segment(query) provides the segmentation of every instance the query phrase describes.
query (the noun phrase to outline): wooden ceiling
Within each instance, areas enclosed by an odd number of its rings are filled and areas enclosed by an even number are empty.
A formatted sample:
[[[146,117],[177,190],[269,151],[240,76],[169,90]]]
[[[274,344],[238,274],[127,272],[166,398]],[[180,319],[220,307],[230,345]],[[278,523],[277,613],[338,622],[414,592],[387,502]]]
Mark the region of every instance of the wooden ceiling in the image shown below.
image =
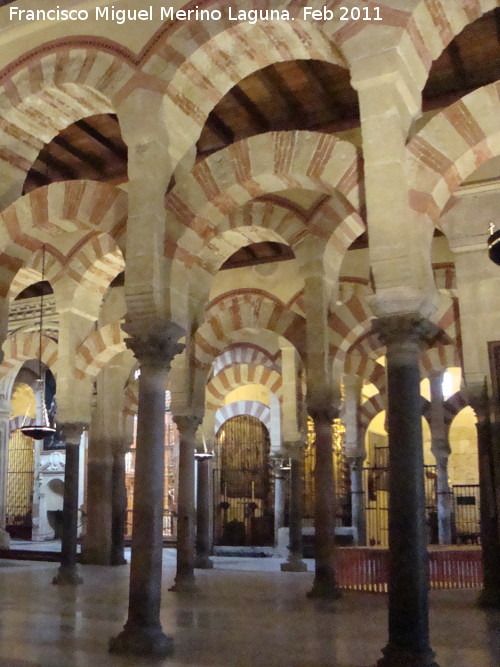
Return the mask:
[[[337,133],[360,126],[357,93],[351,86],[348,71],[338,66],[315,60],[299,60],[274,64],[247,77],[228,92],[210,114],[197,144],[199,159],[240,139],[272,130],[307,129]],[[68,127],[43,148],[27,176],[24,188],[24,193],[54,181],[84,178],[115,183],[127,181],[127,149],[122,139],[116,115],[106,114],[83,119]],[[423,93],[423,110],[427,111],[448,105],[470,91],[500,78],[500,9],[495,9],[466,28],[449,45],[433,65]],[[246,258],[247,263],[254,264],[269,250],[269,262],[280,258],[279,249],[270,245],[268,249],[254,249]],[[234,259],[239,267],[244,258],[239,257]]]

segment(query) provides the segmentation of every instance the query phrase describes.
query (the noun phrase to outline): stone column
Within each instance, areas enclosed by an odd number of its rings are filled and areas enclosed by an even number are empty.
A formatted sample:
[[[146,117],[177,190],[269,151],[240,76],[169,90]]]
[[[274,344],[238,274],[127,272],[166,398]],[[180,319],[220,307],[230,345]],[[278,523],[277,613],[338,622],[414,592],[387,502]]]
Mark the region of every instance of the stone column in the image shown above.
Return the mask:
[[[336,519],[336,502],[332,452],[332,421],[336,414],[329,401],[329,397],[325,395],[324,404],[317,406],[309,406],[309,412],[314,422],[315,434],[315,449],[316,455],[314,475],[315,487],[315,577],[312,590],[307,595],[312,598],[333,599],[341,598],[341,592],[337,586],[335,569],[334,534]]]
[[[366,514],[365,495],[363,487],[363,468],[364,456],[348,456],[348,461],[350,469],[351,493],[351,504],[352,526],[356,528],[357,534],[357,545],[366,545]]]
[[[99,436],[99,431],[94,428],[95,422],[91,426],[88,451],[87,477],[86,518],[86,529],[82,545],[82,562],[86,564],[105,565],[111,565],[111,509],[112,487],[112,458],[109,440]]]
[[[195,548],[195,518],[194,495],[194,470],[195,438],[196,432],[201,420],[198,416],[190,415],[179,415],[173,417],[179,431],[179,466],[178,499],[177,540],[177,565],[175,583],[169,590],[176,592],[185,592],[190,593],[196,591],[194,572]]]
[[[472,386],[468,383],[467,392],[470,403],[476,414],[477,424],[480,494],[480,525],[483,568],[483,587],[478,600],[479,605],[486,608],[500,609],[500,537],[498,503],[495,490],[498,471],[495,464],[495,441],[490,416],[490,405],[486,386],[479,384]]]
[[[112,481],[112,493],[111,532],[111,565],[121,565],[127,563],[124,554],[124,548],[125,544],[124,539],[126,523],[127,495],[125,481],[125,457],[126,449],[121,443],[113,448]]]
[[[448,460],[451,449],[449,444],[444,416],[444,404],[442,388],[443,374],[440,370],[429,375],[431,400],[430,417],[431,443],[431,450],[436,460],[437,478],[437,512],[439,544],[448,545],[452,543],[452,494],[449,486],[448,475]]]
[[[127,339],[127,344],[133,351],[140,364],[136,457],[135,466],[133,527],[130,574],[130,585],[128,618],[123,631],[110,641],[110,652],[167,656],[173,651],[173,639],[164,634],[160,620],[163,539],[162,535],[164,491],[165,394],[167,375],[173,357],[181,351],[184,347],[168,336],[168,324],[165,333]]]
[[[345,452],[350,468],[351,492],[351,522],[357,533],[357,545],[366,545],[366,522],[365,499],[362,475],[363,463],[366,456],[364,440],[364,433],[360,430],[359,419],[359,407],[361,403],[361,393],[363,381],[358,375],[346,375],[343,380],[344,386],[344,400],[343,421],[346,429]]]
[[[301,572],[307,570],[307,565],[303,561],[303,548],[302,529],[303,507],[304,484],[303,475],[303,447],[300,446],[290,450],[291,458],[290,483],[289,522],[289,550],[287,561],[280,565],[282,571]]]
[[[213,457],[213,453],[203,452],[199,452],[194,455],[197,462],[197,493],[196,516],[196,553],[194,567],[201,569],[209,569],[213,568],[213,563],[210,559],[211,548],[210,537],[210,507],[212,502],[211,483],[211,461]]]
[[[66,446],[66,454],[64,480],[64,485],[60,567],[56,576],[53,580],[53,584],[66,585],[75,585],[83,583],[83,579],[78,575],[77,560],[77,543],[79,472],[80,441],[85,425],[78,423],[66,423],[61,426],[62,438]]]
[[[6,494],[8,462],[8,448],[10,436],[9,429],[9,423],[10,405],[5,399],[5,395],[0,393],[0,548],[5,549],[10,549],[10,536],[5,529],[6,513]],[[4,354],[0,352],[0,358]]]
[[[425,509],[419,361],[420,348],[435,327],[417,314],[387,316],[376,320],[374,328],[386,349],[388,393],[389,473],[389,640],[377,665],[385,667],[421,667],[436,666],[429,643],[428,598],[429,575],[426,542]]]
[[[287,484],[287,471],[282,469],[281,462],[279,458],[279,462],[274,469],[273,473],[274,477],[274,543],[276,547],[278,544],[278,539],[279,529],[284,527],[285,523],[286,490]]]

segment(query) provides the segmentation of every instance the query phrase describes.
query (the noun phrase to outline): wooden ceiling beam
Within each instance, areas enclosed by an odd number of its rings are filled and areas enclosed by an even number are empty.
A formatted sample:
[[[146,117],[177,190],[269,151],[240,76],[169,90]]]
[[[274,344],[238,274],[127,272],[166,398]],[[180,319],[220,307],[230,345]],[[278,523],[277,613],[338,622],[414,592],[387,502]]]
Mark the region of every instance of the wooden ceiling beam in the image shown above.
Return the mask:
[[[51,183],[52,179],[47,175],[42,173],[36,169],[32,167],[28,172],[25,183],[31,181],[35,181],[38,187],[47,185]]]
[[[207,124],[214,133],[223,141],[225,145],[233,143],[235,139],[233,131],[229,128],[226,124],[218,115],[214,110],[209,115],[207,120]]]
[[[77,179],[79,176],[78,172],[73,169],[63,161],[53,155],[50,151],[42,150],[38,156],[37,161],[41,162],[47,166],[49,170],[54,170],[67,179]]]
[[[117,156],[123,161],[127,161],[128,154],[127,149],[117,144],[108,137],[104,135],[85,120],[80,120],[75,123],[76,126]]]
[[[463,89],[468,87],[468,76],[465,68],[464,61],[460,52],[460,48],[454,39],[448,45],[447,49],[458,84],[457,88]]]
[[[97,154],[82,150],[68,141],[63,136],[56,136],[52,141],[61,148],[91,167],[94,171],[100,175],[104,172],[106,162],[102,157]]]
[[[307,112],[302,106],[295,94],[289,89],[286,83],[273,66],[269,66],[260,72],[259,76],[271,95],[280,97],[285,101],[289,118],[299,127],[303,127],[306,123]]]
[[[234,86],[230,93],[247,114],[250,119],[252,124],[260,133],[270,131],[270,124],[268,119],[261,111],[258,105],[242,90],[240,86]]]

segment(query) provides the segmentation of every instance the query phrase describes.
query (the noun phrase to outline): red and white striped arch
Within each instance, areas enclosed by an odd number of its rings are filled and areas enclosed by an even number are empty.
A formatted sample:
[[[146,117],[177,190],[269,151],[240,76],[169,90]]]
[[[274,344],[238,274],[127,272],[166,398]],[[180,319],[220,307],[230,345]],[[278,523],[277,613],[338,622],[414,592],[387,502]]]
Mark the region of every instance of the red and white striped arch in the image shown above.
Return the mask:
[[[379,392],[363,403],[359,408],[359,418],[360,428],[362,432],[366,432],[367,429],[372,419],[387,408],[387,400],[384,394]]]
[[[443,209],[450,198],[464,180],[480,166],[500,154],[500,126],[498,119],[500,112],[500,82],[496,82],[474,91],[435,115],[409,143],[407,147],[409,157],[410,201],[412,208],[421,214],[426,214],[436,225]]]
[[[0,162],[2,166],[3,176],[0,193],[0,200],[5,207],[19,195],[27,173],[43,146],[48,143],[63,129],[80,119],[97,114],[114,112],[116,108],[116,99],[135,73],[135,67],[131,61],[128,52],[106,40],[76,38],[72,39],[60,39],[37,48],[11,64],[0,72],[1,91],[0,100]]]
[[[112,236],[124,245],[127,210],[127,195],[113,186],[89,181],[57,182],[36,190],[18,200],[0,215],[0,249],[4,250],[0,257],[0,295],[5,296],[10,289],[13,296],[40,278],[42,257],[41,246],[45,242],[46,254],[45,276],[54,286],[63,276],[68,276],[76,282],[94,288],[102,294],[112,280],[124,267],[122,252]],[[72,247],[68,248],[66,241],[59,250],[59,234],[63,239],[65,232],[81,231],[79,238],[74,238]]]
[[[126,350],[125,339],[125,335],[118,321],[104,326],[96,331],[92,332],[80,346],[76,352],[76,377],[82,379],[87,376],[95,378],[98,374],[111,360],[115,356]]]
[[[2,347],[4,353],[4,357],[0,367],[0,379],[7,376],[15,377],[23,364],[27,361],[39,359],[40,348],[39,347],[39,332],[19,332],[8,337],[5,341]],[[56,363],[58,354],[57,347],[57,343],[51,338],[46,335],[42,335],[41,358],[42,362],[56,374]]]
[[[209,367],[213,361],[229,343],[235,342],[235,335],[240,331],[245,329],[256,330],[267,330],[284,337],[294,345],[300,354],[304,352],[305,334],[305,322],[300,316],[286,308],[284,304],[271,294],[243,289],[224,294],[213,301],[207,308],[204,323],[200,326],[195,335],[196,355],[196,363],[202,367]]]
[[[261,421],[264,426],[269,429],[271,420],[271,414],[269,406],[257,401],[236,401],[224,406],[216,411],[215,416],[215,432],[216,434],[226,421],[237,416],[246,415],[254,417]]]
[[[279,373],[281,372],[281,366],[276,360],[276,355],[271,355],[268,351],[261,347],[247,343],[243,343],[232,346],[215,359],[213,365],[214,376],[227,366],[235,364],[261,365],[266,367]]]
[[[261,365],[245,364],[241,363],[236,365],[228,366],[224,368],[207,383],[206,390],[206,409],[217,410],[227,394],[238,387],[251,384],[258,384],[263,386],[276,395],[279,400],[282,396],[282,379],[281,374],[274,370]]]
[[[20,198],[0,214],[0,250],[4,251],[12,243],[32,249],[34,244],[32,237],[36,238],[38,234],[56,235],[59,233],[86,230],[107,233],[118,241],[124,247],[124,236],[128,211],[128,197],[125,192],[109,184],[86,180],[74,180],[76,181],[56,182],[36,189]]]
[[[359,202],[359,165],[357,149],[350,143],[320,132],[300,131],[282,131],[265,133],[237,142],[210,156],[195,166],[180,186],[173,189],[166,198],[166,208],[179,225],[178,232],[182,233],[182,227],[191,228],[198,236],[198,243],[194,251],[198,252],[205,243],[218,234],[224,219],[234,214],[247,202],[270,193],[297,187],[332,195],[339,193],[356,209]],[[167,239],[167,257],[174,254],[168,247],[177,239]]]

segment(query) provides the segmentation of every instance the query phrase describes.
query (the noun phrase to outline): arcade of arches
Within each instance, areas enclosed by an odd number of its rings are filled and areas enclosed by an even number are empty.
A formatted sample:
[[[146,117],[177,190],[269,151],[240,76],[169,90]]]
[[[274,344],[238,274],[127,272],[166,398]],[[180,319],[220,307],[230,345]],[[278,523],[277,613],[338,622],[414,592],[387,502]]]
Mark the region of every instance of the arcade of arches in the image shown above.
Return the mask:
[[[173,642],[160,625],[162,540],[176,538],[177,571],[172,591],[196,595],[195,567],[210,567],[212,547],[284,547],[283,569],[302,571],[304,549],[313,549],[316,570],[310,597],[337,599],[336,543],[389,548],[389,638],[379,665],[437,665],[429,642],[427,544],[482,544],[484,573],[483,604],[500,606],[499,465],[496,443],[500,368],[500,270],[488,260],[487,239],[497,221],[500,196],[500,11],[497,0],[399,0],[330,2],[335,20],[303,14],[304,2],[255,2],[255,7],[281,9],[275,20],[228,20],[229,2],[198,2],[199,9],[220,10],[220,19],[160,18],[160,0],[150,0],[152,20],[95,18],[95,9],[112,3],[69,0],[64,4],[88,13],[84,21],[35,21],[9,13],[14,3],[1,2],[0,69],[0,315],[3,356],[0,366],[0,512],[3,546],[18,537],[41,541],[62,536],[61,566],[54,583],[76,585],[81,581],[75,546],[79,536],[84,564],[123,564],[125,539],[131,537],[130,592],[127,624],[111,644],[112,652],[169,655]],[[33,445],[18,429],[42,417],[45,404],[57,434]],[[133,0],[122,0],[120,9],[136,10]]]

